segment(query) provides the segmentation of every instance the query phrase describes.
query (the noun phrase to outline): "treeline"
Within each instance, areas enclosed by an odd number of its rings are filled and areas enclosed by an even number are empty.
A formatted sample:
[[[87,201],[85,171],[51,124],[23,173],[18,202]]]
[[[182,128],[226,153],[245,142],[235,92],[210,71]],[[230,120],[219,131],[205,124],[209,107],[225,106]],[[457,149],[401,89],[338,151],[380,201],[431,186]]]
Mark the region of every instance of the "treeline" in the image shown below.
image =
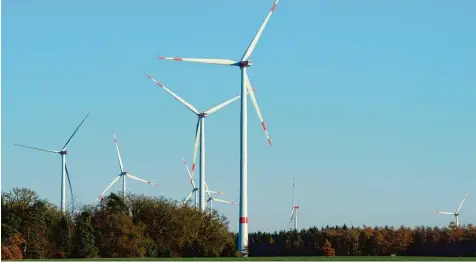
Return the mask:
[[[459,256],[476,257],[476,227],[470,224],[457,228],[452,222],[448,228],[428,227],[418,227],[413,229],[406,227],[395,228],[391,227],[361,227],[357,228],[344,226],[340,227],[312,228],[299,231],[285,231],[270,233],[254,233],[249,235],[249,248],[250,256],[317,256],[321,255],[328,256],[388,256],[392,255],[405,256]]]
[[[47,201],[40,199],[36,193],[28,189],[16,188],[9,192],[2,192],[1,204],[2,240],[2,259],[41,258],[54,258],[135,257],[234,256],[236,251],[234,236],[228,230],[228,223],[224,217],[220,217],[217,213],[207,214],[200,212],[189,206],[179,205],[173,201],[162,198],[147,197],[140,195],[129,195],[125,201],[119,196],[112,193],[95,206],[84,206],[80,212],[70,215],[63,216],[59,209]]]
[[[83,206],[76,212],[64,216],[56,206],[41,198],[34,192],[28,189],[15,188],[9,192],[2,192],[1,204],[2,226],[2,259],[40,258],[149,257],[192,257],[215,256],[237,256],[237,234],[229,232],[227,219],[216,214],[205,214],[192,207],[163,198],[148,197],[141,195],[129,195],[125,201],[119,196],[112,193],[95,206]],[[476,256],[476,227],[469,225],[457,228],[453,225],[447,228],[439,228],[419,227],[414,229],[402,227],[396,229],[391,227],[377,228],[366,227],[360,228],[344,226],[340,227],[312,228],[299,231],[285,231],[270,233],[250,233],[249,238],[249,256],[386,256],[391,255],[424,256]]]

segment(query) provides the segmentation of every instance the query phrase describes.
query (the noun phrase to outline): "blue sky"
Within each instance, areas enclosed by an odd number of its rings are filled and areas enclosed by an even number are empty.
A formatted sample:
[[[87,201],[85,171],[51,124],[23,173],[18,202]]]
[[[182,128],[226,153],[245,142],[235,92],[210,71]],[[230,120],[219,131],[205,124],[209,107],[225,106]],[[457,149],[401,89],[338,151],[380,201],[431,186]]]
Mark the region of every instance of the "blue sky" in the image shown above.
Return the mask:
[[[267,143],[255,112],[249,107],[249,218],[251,231],[289,228],[288,219],[292,206],[292,176],[297,180],[297,202],[300,206],[299,227],[334,225],[446,225],[453,217],[432,214],[432,207],[453,212],[465,192],[471,193],[461,212],[461,223],[476,222],[476,145],[475,100],[476,40],[475,1],[379,1],[281,0],[252,56],[253,65],[248,72],[273,142],[272,149]],[[2,1],[2,191],[16,186],[34,189],[43,197],[59,204],[60,156],[12,146],[16,143],[59,150],[85,114],[92,113],[69,146],[68,163],[76,195],[82,203],[91,203],[119,172],[112,135],[117,133],[125,168],[133,174],[160,184],[160,189],[130,181],[127,188],[132,192],[178,199],[185,197],[190,189],[181,159],[182,153],[191,163],[196,117],[143,75],[147,72],[202,111],[239,94],[239,72],[236,68],[156,60],[157,55],[240,59],[271,6],[273,1],[151,1],[127,2],[87,1]],[[224,198],[239,202],[239,101],[206,118],[207,180],[210,188],[227,193]],[[238,207],[216,203],[215,207],[229,218],[232,231],[238,229]]]

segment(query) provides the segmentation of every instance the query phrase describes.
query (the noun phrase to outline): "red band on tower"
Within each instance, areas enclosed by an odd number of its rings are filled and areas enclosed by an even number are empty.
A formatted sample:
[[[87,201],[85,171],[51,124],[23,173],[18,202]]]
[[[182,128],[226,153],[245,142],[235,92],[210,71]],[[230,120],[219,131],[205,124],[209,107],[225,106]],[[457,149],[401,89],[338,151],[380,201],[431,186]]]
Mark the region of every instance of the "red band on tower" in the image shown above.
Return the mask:
[[[240,224],[247,224],[248,222],[248,217],[240,217]]]

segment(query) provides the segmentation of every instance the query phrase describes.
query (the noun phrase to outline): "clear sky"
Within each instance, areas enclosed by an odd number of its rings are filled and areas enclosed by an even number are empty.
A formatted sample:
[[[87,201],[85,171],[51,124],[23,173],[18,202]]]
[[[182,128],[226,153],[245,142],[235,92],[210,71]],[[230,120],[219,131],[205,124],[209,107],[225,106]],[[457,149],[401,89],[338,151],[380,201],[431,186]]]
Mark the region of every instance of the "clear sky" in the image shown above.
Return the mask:
[[[476,1],[400,0],[385,1],[281,0],[252,56],[253,63],[249,75],[273,142],[272,149],[267,143],[251,104],[249,110],[249,218],[251,231],[291,228],[288,221],[292,206],[292,176],[297,180],[297,202],[300,206],[299,227],[334,225],[446,225],[453,217],[432,214],[433,208],[454,212],[465,192],[471,193],[461,212],[461,223],[476,223],[476,102],[476,30]],[[211,1],[20,1],[2,0],[2,191],[18,186],[31,188],[54,203],[59,204],[60,182],[60,156],[16,147],[14,143],[59,150],[88,111],[92,113],[69,146],[68,162],[75,193],[82,203],[91,203],[119,172],[112,135],[116,131],[126,170],[139,177],[150,179],[162,186],[158,189],[129,179],[128,188],[132,192],[181,199],[191,190],[181,158],[182,154],[191,163],[196,116],[143,75],[147,72],[199,109],[205,110],[240,93],[240,77],[238,68],[157,60],[157,56],[207,57],[239,60],[272,5],[273,0]],[[207,180],[210,189],[226,192],[225,199],[239,201],[239,100],[209,117],[206,122]],[[238,207],[217,203],[213,206],[229,218],[232,231],[238,228]],[[119,182],[112,191],[121,189]]]

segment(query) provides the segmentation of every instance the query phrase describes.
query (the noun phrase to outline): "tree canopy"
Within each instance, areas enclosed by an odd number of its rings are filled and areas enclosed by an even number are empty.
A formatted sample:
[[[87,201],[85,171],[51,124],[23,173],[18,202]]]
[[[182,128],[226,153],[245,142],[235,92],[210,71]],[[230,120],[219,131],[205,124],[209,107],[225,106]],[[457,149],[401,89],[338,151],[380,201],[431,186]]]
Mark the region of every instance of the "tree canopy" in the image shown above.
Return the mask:
[[[95,206],[83,206],[73,214],[62,214],[58,207],[39,197],[34,191],[23,188],[15,188],[8,192],[2,192],[1,205],[2,225],[2,259],[43,258],[91,258],[102,257],[107,258],[120,257],[129,258],[152,257],[200,257],[237,256],[237,234],[229,232],[227,219],[216,212],[210,213],[201,212],[194,208],[168,199],[138,195],[129,195],[125,200],[120,196],[113,193],[103,199]],[[476,256],[476,227],[470,224],[458,227],[451,223],[447,228],[421,226],[416,228],[400,227],[356,227],[339,226],[320,228],[313,227],[299,231],[257,232],[249,234],[249,256],[373,256],[403,255],[418,256]]]

